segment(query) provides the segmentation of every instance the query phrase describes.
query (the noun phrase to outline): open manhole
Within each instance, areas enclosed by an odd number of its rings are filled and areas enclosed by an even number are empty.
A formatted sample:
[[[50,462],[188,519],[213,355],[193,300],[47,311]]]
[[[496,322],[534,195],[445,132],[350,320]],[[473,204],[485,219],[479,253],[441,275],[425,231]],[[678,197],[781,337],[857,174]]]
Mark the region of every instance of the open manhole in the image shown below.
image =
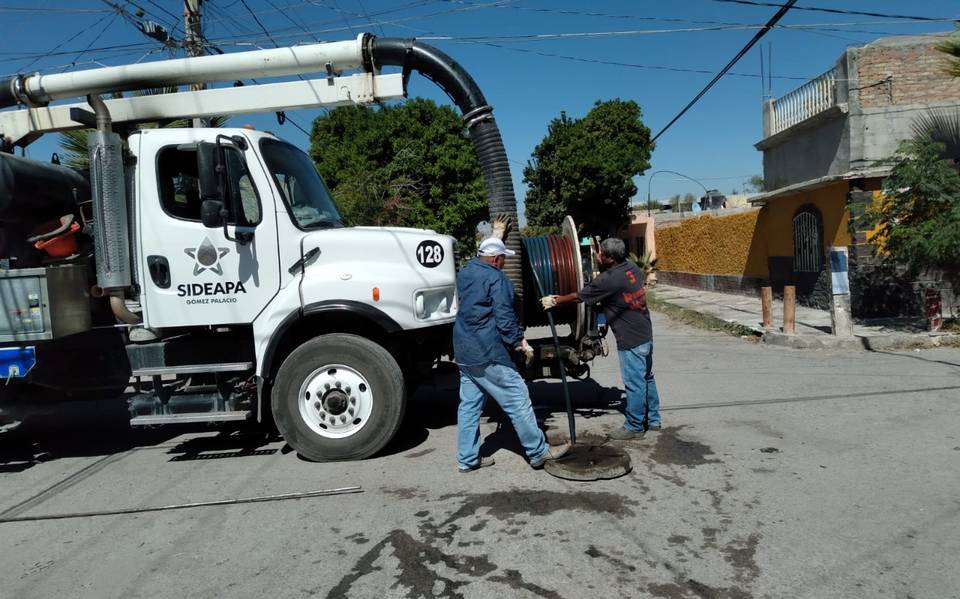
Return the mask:
[[[567,480],[588,481],[611,479],[626,475],[632,470],[631,460],[628,454],[620,448],[609,444],[595,444],[578,438],[578,443],[572,446],[568,453],[560,458],[545,462],[544,470],[553,476]]]

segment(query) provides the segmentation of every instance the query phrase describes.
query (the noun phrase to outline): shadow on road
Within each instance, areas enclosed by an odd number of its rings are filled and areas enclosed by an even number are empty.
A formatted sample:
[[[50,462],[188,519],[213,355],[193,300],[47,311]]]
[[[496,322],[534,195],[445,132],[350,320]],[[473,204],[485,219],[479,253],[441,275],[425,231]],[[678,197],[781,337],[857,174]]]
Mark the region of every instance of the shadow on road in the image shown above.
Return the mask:
[[[58,404],[50,413],[27,419],[20,428],[0,435],[0,474],[22,472],[40,463],[63,458],[108,456],[133,450],[162,449],[176,462],[259,456],[291,451],[289,447],[266,447],[282,440],[272,429],[253,423],[243,423],[171,425],[149,429],[130,429],[125,402],[90,401]],[[443,375],[417,392],[409,399],[403,423],[396,436],[378,455],[382,457],[404,453],[418,448],[429,438],[430,431],[457,426],[458,380],[456,367],[448,364]],[[622,409],[621,390],[601,386],[593,380],[569,382],[573,406],[578,418],[589,419]],[[482,454],[487,455],[501,449],[523,454],[514,430],[507,417],[493,400],[488,402],[483,415],[497,424],[497,430],[483,440]],[[556,380],[540,380],[528,385],[538,421],[542,423],[555,415],[564,416],[565,408],[561,383]],[[197,433],[217,433],[197,436],[178,437]]]
[[[163,445],[186,434],[217,432],[212,436],[190,437],[166,449],[172,461],[184,461],[272,454],[278,449],[260,449],[266,444],[280,440],[277,435],[262,427],[247,423],[230,423],[219,425],[195,424],[174,425],[145,429],[132,429],[129,424],[126,402],[94,402],[79,401],[59,404],[47,414],[30,417],[16,430],[0,435],[0,473],[22,472],[40,463],[65,458],[110,456],[133,450],[150,449],[164,449]]]
[[[457,426],[458,384],[455,378],[451,378],[422,389],[409,401],[403,425],[395,438],[378,456],[388,456],[414,450],[427,440],[431,431]],[[623,413],[622,393],[620,389],[601,386],[594,380],[570,380],[569,385],[572,405],[578,418],[590,419],[614,412]],[[523,456],[523,451],[515,431],[508,418],[495,401],[488,400],[482,416],[497,425],[496,430],[482,439],[481,456],[488,456],[499,450],[509,451]],[[556,416],[561,417],[560,426],[566,427],[566,411],[561,381],[557,380],[540,380],[528,384],[531,398],[538,421],[544,429],[544,422]]]

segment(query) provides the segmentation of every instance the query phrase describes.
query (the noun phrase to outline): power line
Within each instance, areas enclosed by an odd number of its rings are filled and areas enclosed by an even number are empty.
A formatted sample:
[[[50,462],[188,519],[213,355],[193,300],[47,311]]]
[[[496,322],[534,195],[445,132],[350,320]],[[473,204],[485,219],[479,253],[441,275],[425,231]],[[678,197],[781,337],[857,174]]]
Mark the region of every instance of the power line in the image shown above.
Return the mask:
[[[276,47],[280,47],[254,12],[250,8],[246,1],[247,0],[239,0],[274,45]],[[277,113],[278,119],[281,125],[288,120],[292,124],[309,138],[310,134],[299,124],[291,118],[288,118],[283,111]],[[305,79],[300,75],[296,76],[302,81]]]
[[[85,14],[94,13],[107,13],[112,11],[105,9],[68,8],[23,7],[18,7],[8,6],[6,7],[0,7],[0,12],[29,13],[38,13],[47,15],[56,14],[76,14],[81,13]]]
[[[635,20],[644,21],[685,23],[707,25],[746,25],[743,23],[734,23],[721,21],[699,20],[675,17],[662,17],[605,13],[540,7],[530,7],[508,4],[495,7],[523,11],[556,14],[581,17],[594,17],[623,20]],[[461,0],[438,0],[443,2],[475,6],[477,4]]]
[[[588,32],[524,34],[513,36],[478,36],[468,37],[446,36],[419,36],[419,39],[468,43],[482,43],[490,41],[521,41],[531,39],[562,39],[582,37],[606,37],[654,34],[727,31],[753,29],[762,29],[766,26],[744,24],[733,27],[717,27]],[[830,26],[862,25],[867,23],[821,23],[817,24],[777,25],[776,29],[802,31],[806,32],[827,30],[880,35],[896,35],[888,32],[829,29]],[[0,51],[0,56],[8,56],[13,58],[0,58],[0,62],[72,54],[77,50],[67,50],[47,54],[51,51],[25,52],[8,52]],[[435,16],[496,5],[502,2],[495,2],[487,5],[474,5],[474,7],[393,20],[373,22],[365,25],[386,24],[400,26],[400,22],[428,16]],[[207,40],[220,45],[236,45],[233,40],[244,39],[244,45],[248,45],[257,38],[251,39],[252,32],[241,32],[236,34]],[[149,45],[132,43],[98,47],[88,51],[96,52],[126,49],[147,49]],[[308,31],[302,33],[312,36],[317,34],[344,31],[343,27]],[[273,33],[272,38],[276,45],[276,40],[300,36],[300,33],[279,35]]]
[[[640,64],[600,59],[596,59],[544,52],[522,48],[516,48],[483,41],[483,45],[505,50],[536,55],[544,57],[562,59],[571,61],[639,69],[644,70],[654,70],[683,73],[702,74],[714,74],[713,70],[656,65]],[[727,74],[731,76],[753,78],[761,78],[760,74],[731,72]],[[806,81],[813,77],[783,76],[774,76],[775,79]]]
[[[74,59],[74,61],[78,60],[81,57],[98,41],[110,26],[115,22],[118,15],[115,14],[109,19],[104,27],[97,34],[87,47],[78,54]]]
[[[87,31],[86,29],[80,28],[76,33],[69,38],[59,44],[46,53],[42,55],[33,58],[33,60],[25,65],[16,70],[18,72],[22,72],[38,62],[53,55],[58,49],[69,43],[78,37],[83,33]],[[0,62],[5,62],[7,61],[0,60]],[[18,58],[13,60],[19,60]]]
[[[77,50],[73,50],[64,50],[56,52],[25,54],[14,52],[0,52],[0,55],[4,55],[11,56],[11,58],[0,59],[0,63],[13,60],[23,60],[38,57],[49,57],[75,54]],[[98,52],[118,50],[130,50],[145,49],[152,46],[152,44],[140,43],[132,43],[128,44],[121,44],[109,46],[103,46],[96,48],[85,50],[89,52]],[[89,32],[86,28],[83,32]]]
[[[362,0],[357,0],[359,6],[361,10],[361,13],[366,20],[369,21],[371,20],[364,5]],[[382,36],[386,36],[382,25],[379,25],[380,32]],[[333,1],[336,2],[336,0]]]
[[[179,24],[181,16],[173,13],[167,9],[163,6],[152,0],[145,0],[149,5],[153,6],[173,19],[173,23]],[[131,4],[142,10],[146,10],[139,6],[131,0],[126,0]]]
[[[788,0],[788,2],[778,10],[762,29],[756,33],[752,39],[737,54],[684,108],[664,127],[650,140],[651,144],[655,141],[676,122],[694,105],[746,54],[766,33],[772,29],[775,24],[781,20],[795,3],[798,0]]]
[[[755,0],[711,0],[715,2],[738,4],[765,7],[776,7],[787,8],[791,7],[795,10],[802,10],[806,11],[848,15],[868,16],[884,18],[907,19],[915,21],[933,21],[958,20],[932,17],[901,15],[871,12],[808,6],[794,6],[790,1],[786,4]]]
[[[239,37],[249,37],[253,34],[245,29],[245,24],[240,22],[227,8],[222,9],[213,4],[208,4],[207,9],[208,15],[214,15],[213,18],[208,17],[205,22],[208,24],[213,23],[220,23],[227,32],[232,35],[239,35]],[[235,0],[234,4],[239,4],[239,0]],[[221,17],[215,16],[223,14]]]
[[[764,31],[770,29],[809,31],[813,30],[824,31],[835,31],[876,35],[897,35],[889,32],[837,29],[841,27],[874,24],[879,24],[875,22],[858,23],[854,22],[801,24],[789,25],[760,25],[745,23],[733,23],[726,25],[678,28],[621,30],[533,33],[478,36],[457,36],[451,35],[423,36],[418,39],[430,41],[446,41],[462,43],[474,43],[490,41],[530,41],[559,40],[581,38],[597,38],[652,35],[679,33],[722,32],[742,30],[755,30]],[[887,21],[882,24],[895,24]]]
[[[329,0],[331,3],[331,8],[337,12],[340,13],[343,21],[351,35],[354,35],[354,30],[346,16],[345,11],[341,10],[339,6],[335,0]]]
[[[240,0],[241,3],[267,37],[274,45],[274,46],[279,47],[279,46],[265,27],[256,14],[251,9],[245,0]]]
[[[278,11],[290,22],[295,26],[299,28],[303,31],[309,35],[307,29],[303,23],[298,22],[291,17],[287,12],[280,9],[274,4],[272,0],[265,0],[269,5]],[[318,38],[314,37],[315,41]]]
[[[375,21],[364,23],[365,26],[390,25],[395,25],[407,21],[477,10],[503,4],[515,0],[496,0],[496,1],[480,5],[474,5],[453,9],[413,16],[409,16],[395,19]],[[306,32],[309,35],[313,35],[352,30],[352,26],[321,29],[317,29]],[[288,28],[274,31],[273,39],[282,39],[300,36],[299,33],[278,35],[278,32],[286,32],[291,30]],[[213,40],[218,43],[224,43],[231,38]],[[339,9],[330,9],[340,12],[346,12]],[[321,25],[325,23],[314,24],[313,25],[316,26]]]

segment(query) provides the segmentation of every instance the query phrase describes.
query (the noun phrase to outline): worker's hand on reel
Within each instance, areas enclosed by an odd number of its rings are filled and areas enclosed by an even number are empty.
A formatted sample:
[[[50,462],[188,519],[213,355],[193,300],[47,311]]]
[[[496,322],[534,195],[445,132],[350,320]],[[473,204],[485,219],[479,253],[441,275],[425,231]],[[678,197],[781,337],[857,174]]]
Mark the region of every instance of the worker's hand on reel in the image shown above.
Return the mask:
[[[510,228],[512,221],[510,217],[504,214],[499,214],[494,219],[492,225],[492,236],[504,241]]]
[[[549,310],[557,306],[557,295],[549,295],[541,298],[540,302],[544,310]]]

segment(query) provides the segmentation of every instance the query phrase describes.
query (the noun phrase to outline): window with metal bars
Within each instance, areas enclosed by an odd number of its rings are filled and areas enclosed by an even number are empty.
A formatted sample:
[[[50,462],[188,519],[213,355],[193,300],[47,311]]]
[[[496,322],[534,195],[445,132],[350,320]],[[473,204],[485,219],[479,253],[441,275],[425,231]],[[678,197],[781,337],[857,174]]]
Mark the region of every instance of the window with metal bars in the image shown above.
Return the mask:
[[[820,211],[812,205],[805,205],[798,210],[793,219],[794,263],[794,272],[803,273],[815,273],[820,271],[824,265],[822,218]]]

